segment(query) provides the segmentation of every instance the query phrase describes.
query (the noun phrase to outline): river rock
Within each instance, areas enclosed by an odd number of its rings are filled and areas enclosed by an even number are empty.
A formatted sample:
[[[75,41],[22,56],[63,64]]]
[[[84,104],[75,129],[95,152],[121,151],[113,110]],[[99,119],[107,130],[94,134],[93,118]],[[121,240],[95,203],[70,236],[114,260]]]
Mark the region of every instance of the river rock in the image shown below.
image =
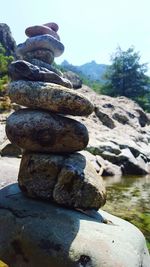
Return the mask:
[[[36,66],[26,61],[20,60],[13,62],[9,65],[9,73],[11,77],[12,80],[22,80],[41,81],[54,83],[62,85],[69,88],[72,88],[72,86],[71,82],[66,79],[61,77],[57,74],[44,68]]]
[[[41,110],[22,109],[11,114],[8,118],[6,122],[6,133],[10,141],[15,144],[24,149],[37,152],[44,152],[65,153],[69,153],[81,150],[85,148],[88,142],[88,131],[84,125],[72,119],[60,116],[50,112]]]
[[[29,61],[29,62],[33,59],[38,59],[43,61],[49,64],[52,64],[54,60],[54,56],[53,52],[47,49],[40,49],[32,51],[26,53],[23,57],[23,59]]]
[[[42,66],[42,68],[46,68],[46,69],[54,72],[60,76],[63,77],[63,75],[61,71],[57,69],[53,66],[41,60],[37,59],[33,58],[35,59],[28,59],[28,61],[32,64],[37,66],[41,68]]]
[[[51,28],[45,25],[34,25],[36,26],[31,26],[27,28],[26,27],[25,34],[29,37],[33,37],[39,35],[47,34],[51,35],[58,40],[60,40],[60,39],[59,35],[56,33],[57,32],[53,30],[51,26]]]
[[[54,31],[57,32],[59,28],[59,27],[56,23],[52,22],[49,23],[44,24],[44,26],[46,26],[50,28]]]
[[[81,116],[87,116],[92,113],[93,109],[92,103],[85,97],[81,94],[74,91],[74,90],[63,87],[63,86],[51,83],[37,82],[18,80],[20,81],[13,82],[9,84],[9,95],[12,101],[18,104],[32,108],[40,108],[52,111],[58,113],[74,115]]]
[[[98,209],[105,204],[106,194],[102,178],[98,175],[93,167],[90,162],[86,161],[86,158],[82,155],[78,153],[71,154],[63,156],[51,154],[33,153],[28,152],[23,155],[19,173],[18,180],[20,186],[23,192],[30,197],[35,198],[53,201],[61,205],[72,208],[89,209]]]
[[[47,49],[53,52],[54,56],[57,57],[61,55],[64,51],[64,46],[62,43],[52,36],[48,34],[44,34],[46,35],[41,35],[32,37],[27,39],[24,43],[18,45],[16,51],[17,56],[23,56],[28,52],[39,49]]]
[[[49,203],[34,200],[24,197],[22,193],[19,189],[13,175],[11,183],[0,190],[0,227],[1,231],[0,238],[0,259],[12,267],[34,267],[32,266],[41,267],[41,266],[48,267],[108,267],[150,267],[150,259],[143,234],[134,226],[130,223],[101,210],[97,212],[99,218],[95,219],[77,211],[68,209]],[[113,223],[111,225],[102,223],[102,216]]]

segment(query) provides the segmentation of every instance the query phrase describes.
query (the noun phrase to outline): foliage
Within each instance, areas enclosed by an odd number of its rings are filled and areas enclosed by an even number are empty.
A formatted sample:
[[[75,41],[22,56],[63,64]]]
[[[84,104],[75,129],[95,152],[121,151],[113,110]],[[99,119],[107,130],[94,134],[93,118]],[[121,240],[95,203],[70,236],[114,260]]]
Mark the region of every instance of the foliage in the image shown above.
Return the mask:
[[[137,101],[142,102],[144,107],[144,100],[145,102],[144,95],[146,98],[146,94],[148,94],[148,89],[150,84],[149,79],[149,77],[145,74],[147,70],[147,64],[140,64],[140,57],[139,52],[135,52],[133,47],[131,47],[126,51],[122,51],[120,47],[118,47],[115,53],[111,56],[112,65],[110,66],[105,74],[106,83],[103,87],[101,91],[104,95],[105,94],[112,96],[125,96]],[[143,103],[142,101],[143,98]]]
[[[13,59],[13,57],[11,56],[6,56],[6,52],[4,48],[1,44],[0,42],[0,91],[4,89],[5,89],[5,85],[7,84],[9,80],[8,75],[8,67],[11,62]]]
[[[101,93],[102,83],[99,81],[93,81],[87,77],[87,76],[80,72],[74,71],[76,70],[70,70],[76,73],[80,78],[81,79],[83,84],[88,86],[92,88],[92,89],[98,93]],[[70,69],[63,67],[65,66],[57,65],[54,61],[53,66],[58,69],[62,72],[68,71]]]

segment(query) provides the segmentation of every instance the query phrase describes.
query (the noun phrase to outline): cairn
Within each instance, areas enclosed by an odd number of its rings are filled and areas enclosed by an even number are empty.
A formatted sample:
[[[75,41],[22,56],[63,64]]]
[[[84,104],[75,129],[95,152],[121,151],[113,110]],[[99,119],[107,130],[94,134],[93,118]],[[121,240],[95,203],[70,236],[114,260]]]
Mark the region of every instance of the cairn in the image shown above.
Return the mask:
[[[106,195],[104,186],[102,180],[93,167],[79,151],[83,150],[87,146],[89,138],[87,128],[81,123],[65,115],[80,116],[89,116],[93,111],[93,105],[85,96],[72,89],[71,82],[63,77],[63,74],[52,65],[54,58],[60,56],[64,50],[64,45],[60,42],[60,38],[58,34],[58,25],[55,23],[48,23],[40,26],[33,26],[26,29],[25,33],[29,38],[23,43],[18,45],[16,52],[18,60],[11,63],[9,71],[12,81],[9,85],[9,94],[11,101],[23,106],[21,109],[13,113],[8,117],[6,125],[6,132],[10,141],[23,149],[23,153],[18,178],[18,182],[21,189],[28,197],[50,201],[71,208],[86,210],[87,209],[93,209],[98,210],[101,206],[105,204]]]

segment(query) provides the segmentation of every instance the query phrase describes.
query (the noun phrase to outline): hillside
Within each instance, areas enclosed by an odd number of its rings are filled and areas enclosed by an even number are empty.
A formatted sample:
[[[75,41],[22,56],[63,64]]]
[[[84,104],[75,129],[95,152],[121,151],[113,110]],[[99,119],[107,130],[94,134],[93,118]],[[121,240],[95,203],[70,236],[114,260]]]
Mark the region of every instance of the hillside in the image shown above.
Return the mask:
[[[69,63],[68,61],[64,60],[61,64],[62,67],[66,69],[64,70],[70,70],[77,73],[78,74],[84,75],[86,78],[92,81],[98,81],[103,83],[104,81],[104,77],[103,77],[105,72],[107,68],[107,65],[103,64],[97,64],[94,60],[92,61],[79,66],[75,66]]]

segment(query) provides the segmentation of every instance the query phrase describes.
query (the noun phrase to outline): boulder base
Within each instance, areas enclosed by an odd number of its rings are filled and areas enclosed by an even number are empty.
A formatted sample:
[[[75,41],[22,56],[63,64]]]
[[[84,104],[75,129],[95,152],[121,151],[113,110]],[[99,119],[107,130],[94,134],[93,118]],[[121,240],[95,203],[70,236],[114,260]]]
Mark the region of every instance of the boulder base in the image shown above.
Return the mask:
[[[98,209],[105,204],[106,196],[105,188],[102,179],[96,172],[93,166],[87,161],[83,155],[76,153],[64,156],[59,155],[35,153],[25,153],[22,159],[19,174],[19,184],[21,188],[29,197],[53,201],[59,204],[67,207],[85,209]]]
[[[52,204],[25,198],[18,188],[17,184],[11,184],[2,189],[0,193],[0,229],[2,230],[0,236],[0,259],[11,267],[42,267],[83,267],[114,267],[118,266],[123,267],[150,267],[150,260],[146,246],[145,240],[143,235],[136,227],[121,219],[102,211],[97,212],[100,218],[103,216],[107,219],[112,221],[112,225],[101,223],[101,219],[94,219],[79,212],[56,206]]]
[[[70,153],[81,150],[85,148],[88,142],[88,131],[84,125],[72,119],[64,117],[46,111],[38,110],[22,109],[15,112],[9,116],[6,122],[6,133],[9,140],[13,143],[26,150],[37,152],[43,152],[66,153]]]

